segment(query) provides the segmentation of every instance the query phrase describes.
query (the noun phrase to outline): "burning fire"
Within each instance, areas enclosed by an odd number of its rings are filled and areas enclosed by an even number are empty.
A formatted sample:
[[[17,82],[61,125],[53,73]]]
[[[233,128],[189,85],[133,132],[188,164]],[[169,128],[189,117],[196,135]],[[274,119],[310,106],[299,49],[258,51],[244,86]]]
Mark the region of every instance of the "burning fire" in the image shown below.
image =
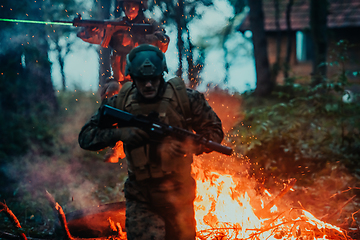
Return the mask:
[[[338,227],[321,221],[303,208],[291,208],[284,206],[277,206],[275,200],[281,198],[281,193],[275,197],[266,189],[260,194],[255,191],[255,183],[248,178],[246,162],[242,167],[238,160],[214,153],[195,157],[192,167],[197,185],[197,195],[194,204],[197,227],[197,239],[204,240],[232,240],[239,239],[254,240],[291,239],[295,240],[344,239],[351,239]],[[224,132],[228,132],[242,117],[235,109],[240,109],[240,100],[220,89],[208,92],[207,99],[209,103],[222,120]],[[293,184],[289,183],[282,192],[290,190]]]
[[[197,184],[197,196],[194,203],[197,226],[197,239],[247,239],[251,240],[291,239],[303,240],[308,239],[351,239],[341,229],[335,226],[321,221],[315,217],[309,212],[301,208],[295,209],[293,208],[279,212],[278,207],[275,205],[268,209],[265,207],[264,198],[255,193],[248,178],[235,176],[218,172],[212,169],[219,169],[219,166],[213,166],[214,162],[206,165],[212,165],[211,170],[204,168],[201,163],[204,159],[201,157],[195,157],[193,165],[193,171]],[[267,190],[264,190],[264,195],[268,195],[269,199],[274,198]]]

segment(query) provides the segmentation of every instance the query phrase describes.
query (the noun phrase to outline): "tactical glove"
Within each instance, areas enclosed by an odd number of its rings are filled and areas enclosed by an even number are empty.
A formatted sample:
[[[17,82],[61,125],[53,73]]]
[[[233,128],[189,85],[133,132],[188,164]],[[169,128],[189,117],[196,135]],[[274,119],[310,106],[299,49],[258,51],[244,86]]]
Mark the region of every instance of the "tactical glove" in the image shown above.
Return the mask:
[[[84,40],[91,38],[98,37],[102,38],[103,36],[103,34],[99,28],[95,27],[85,27],[79,32],[77,34],[78,37]],[[98,36],[99,35],[101,36]]]
[[[134,127],[127,127],[125,128],[118,128],[114,130],[114,140],[117,141],[121,141],[126,145],[133,148],[139,147],[143,145],[149,141],[149,135],[144,131],[138,128]]]
[[[198,155],[202,154],[204,152],[209,153],[207,152],[211,152],[211,150],[202,145],[199,145],[190,139],[188,139],[184,141],[180,141],[171,137],[166,137],[163,141],[161,148],[160,148],[162,152],[164,152],[171,157],[175,158],[180,157],[184,157],[185,155],[189,155],[193,154]]]
[[[162,31],[157,31],[155,32],[154,33],[154,34],[160,42],[164,43],[168,43],[169,41],[168,39]]]
[[[208,148],[207,149],[204,145],[200,144],[199,146],[198,144],[194,151],[195,155],[197,156],[202,154],[203,153],[208,153],[212,152],[212,150]]]
[[[110,98],[118,93],[121,87],[120,83],[114,79],[112,78],[105,83],[100,90],[101,100],[105,99],[106,98]]]
[[[177,140],[171,137],[166,137],[163,141],[163,142],[160,149],[161,153],[159,154],[164,154],[164,153],[168,155],[172,158],[182,157],[187,154],[186,148],[184,143]]]
[[[208,153],[212,152],[212,150],[206,147],[202,144],[196,144],[195,148],[194,146],[194,151],[193,151],[196,156],[201,155],[203,153]],[[212,139],[208,137],[210,136],[209,135],[211,134],[205,133],[206,134],[203,133],[200,137],[197,142],[200,142],[205,139],[210,140]]]

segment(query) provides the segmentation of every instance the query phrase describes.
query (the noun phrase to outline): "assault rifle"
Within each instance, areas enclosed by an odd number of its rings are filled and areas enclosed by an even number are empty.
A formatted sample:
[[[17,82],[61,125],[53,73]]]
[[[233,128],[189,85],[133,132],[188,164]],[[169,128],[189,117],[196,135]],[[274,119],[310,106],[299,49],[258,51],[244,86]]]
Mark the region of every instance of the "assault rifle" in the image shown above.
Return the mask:
[[[67,26],[72,25],[76,27],[84,27],[103,28],[105,35],[103,40],[100,45],[107,48],[111,39],[112,35],[116,32],[120,31],[125,32],[132,34],[152,34],[155,30],[152,24],[134,23],[129,23],[125,21],[95,20],[82,20],[80,13],[77,18],[76,16],[73,21],[54,21],[50,22],[46,21],[22,20],[14,19],[6,19],[0,18],[0,22],[2,21],[7,22],[26,23],[58,25],[65,25]]]
[[[156,140],[160,140],[166,136],[171,136],[175,138],[180,140],[184,140],[187,138],[191,138],[195,142],[199,144],[203,145],[207,148],[220,153],[227,155],[232,155],[232,150],[231,148],[212,141],[206,139],[199,135],[187,130],[178,127],[174,127],[161,122],[160,122],[156,116],[150,114],[149,116],[139,115],[136,116],[132,114],[107,105],[104,105],[100,111],[100,126],[113,126],[114,124],[118,124],[118,127],[137,127],[143,130],[149,134],[152,139]]]
[[[65,24],[71,23],[77,27],[84,27],[103,28],[105,33],[103,41],[101,42],[101,46],[107,48],[110,42],[113,33],[120,31],[127,32],[131,34],[149,34],[153,33],[154,29],[151,24],[139,23],[129,23],[125,21],[121,21],[99,20],[83,20],[79,13],[79,17],[75,17],[73,21],[53,21],[59,23],[67,23]]]

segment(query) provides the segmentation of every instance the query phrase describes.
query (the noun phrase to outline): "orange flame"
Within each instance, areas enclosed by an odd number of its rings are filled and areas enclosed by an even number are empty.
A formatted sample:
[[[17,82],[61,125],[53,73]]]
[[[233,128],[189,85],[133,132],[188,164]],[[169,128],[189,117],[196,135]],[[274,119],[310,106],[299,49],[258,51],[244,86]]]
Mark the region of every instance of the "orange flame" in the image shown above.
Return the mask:
[[[253,191],[249,188],[245,190],[244,184],[239,181],[249,181],[248,188],[251,184],[248,178],[238,179],[230,174],[219,173],[215,168],[205,170],[200,164],[204,161],[204,157],[195,157],[193,165],[193,171],[197,184],[197,195],[194,203],[195,213],[195,217],[197,224],[197,239],[249,239],[254,240],[267,239],[317,239],[350,239],[340,228],[321,221],[315,217],[309,212],[303,209],[289,209],[283,212],[279,213],[276,204],[271,208],[266,218],[261,218],[259,212],[255,210],[251,204],[253,197],[262,198],[261,196],[255,196]],[[264,209],[264,199],[257,199],[258,202],[263,202],[258,206]],[[268,197],[273,196],[265,189],[264,194]]]
[[[237,239],[248,240],[275,240],[284,239],[303,240],[337,239],[342,240],[351,240],[340,228],[321,221],[302,208],[298,209],[268,204],[273,197],[269,191],[264,189],[261,197],[255,190],[255,183],[246,175],[248,164],[237,159],[214,153],[194,157],[192,168],[197,184],[197,194],[194,203],[197,234],[197,239],[204,240],[233,240]],[[222,120],[224,133],[230,131],[236,122],[240,122],[243,117],[240,111],[241,99],[221,89],[216,89],[206,93],[206,97],[210,105]],[[289,191],[294,191],[290,183],[287,187]]]

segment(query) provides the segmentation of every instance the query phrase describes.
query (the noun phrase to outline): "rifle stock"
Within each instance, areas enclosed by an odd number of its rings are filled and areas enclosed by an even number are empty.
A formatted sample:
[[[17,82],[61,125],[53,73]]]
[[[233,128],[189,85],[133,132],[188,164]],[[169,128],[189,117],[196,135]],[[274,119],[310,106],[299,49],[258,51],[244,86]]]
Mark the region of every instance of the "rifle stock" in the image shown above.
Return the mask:
[[[104,105],[100,112],[100,121],[99,125],[103,127],[109,127],[115,124],[119,127],[137,127],[145,131],[152,137],[158,140],[163,138],[166,136],[171,136],[180,140],[185,140],[186,138],[190,138],[196,142],[203,145],[207,148],[220,153],[227,155],[232,155],[232,149],[228,147],[204,138],[199,135],[187,130],[180,128],[171,126],[161,122],[158,119],[141,115],[136,116],[132,114],[110,106]]]

